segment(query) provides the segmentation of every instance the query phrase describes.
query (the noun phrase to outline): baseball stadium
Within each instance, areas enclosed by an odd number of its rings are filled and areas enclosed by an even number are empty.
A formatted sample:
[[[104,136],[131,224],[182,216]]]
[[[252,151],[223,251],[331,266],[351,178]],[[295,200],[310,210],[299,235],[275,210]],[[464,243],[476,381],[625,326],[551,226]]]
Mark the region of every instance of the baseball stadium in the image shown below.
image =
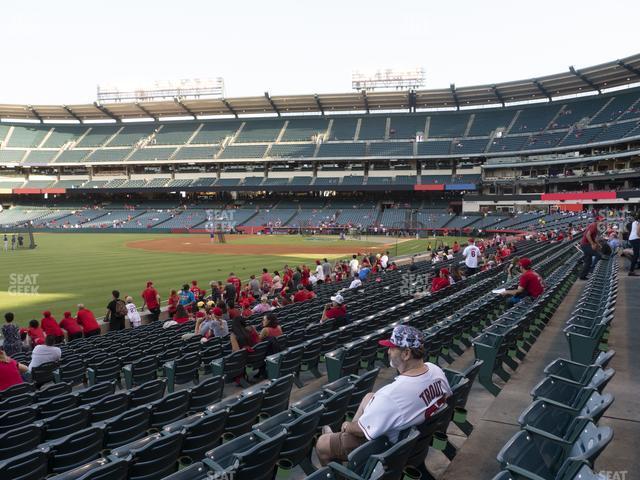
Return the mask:
[[[203,479],[248,480],[405,480],[599,480],[640,478],[636,441],[640,436],[638,321],[640,249],[640,56],[613,42],[605,60],[557,71],[556,62],[572,63],[573,48],[536,59],[534,77],[486,66],[496,81],[428,86],[429,70],[380,68],[370,75],[357,71],[338,93],[323,93],[339,70],[317,77],[327,85],[302,80],[288,93],[260,93],[270,76],[250,78],[250,89],[233,96],[222,78],[126,87],[98,86],[97,96],[79,102],[67,57],[52,74],[68,77],[69,89],[51,93],[49,103],[27,103],[0,82],[0,480],[180,480]],[[262,31],[244,31],[238,58],[222,65],[242,69],[254,50],[278,49],[278,36],[263,39]],[[128,81],[141,73],[114,64],[96,71],[97,79],[111,69]],[[376,2],[362,17],[383,26],[385,9]],[[7,5],[13,29],[30,29],[30,21]],[[21,81],[21,67],[9,54],[4,75]],[[257,25],[245,11],[215,18]],[[209,76],[212,64],[198,48],[196,66]],[[152,26],[121,26],[133,40]],[[176,79],[193,69],[177,62],[170,70]],[[158,44],[168,48],[187,39],[157,38]],[[294,17],[312,30],[299,36],[311,43],[313,21]],[[96,56],[116,48],[96,40]],[[158,22],[175,13],[158,4]],[[446,71],[454,63],[449,57],[436,68]],[[336,55],[358,62],[356,51]],[[90,10],[72,18],[89,20]],[[26,93],[42,99],[40,89]],[[260,17],[277,23],[278,15]]]

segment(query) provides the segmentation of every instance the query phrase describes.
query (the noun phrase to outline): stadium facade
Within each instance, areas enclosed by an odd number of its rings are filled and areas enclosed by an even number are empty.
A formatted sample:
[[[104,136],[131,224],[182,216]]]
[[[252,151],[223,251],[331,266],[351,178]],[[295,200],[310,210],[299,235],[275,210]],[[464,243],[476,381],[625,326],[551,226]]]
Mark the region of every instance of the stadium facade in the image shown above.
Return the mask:
[[[236,98],[79,105],[0,105],[0,202],[5,206],[85,205],[98,202],[167,207],[205,202],[222,207],[249,201],[254,214],[240,222],[257,227],[261,221],[298,228],[314,216],[303,209],[326,210],[324,218],[342,214],[347,203],[350,222],[365,218],[364,226],[402,224],[408,215],[401,213],[385,216],[384,209],[391,205],[469,214],[548,208],[579,211],[587,206],[637,203],[640,199],[640,54],[617,61],[539,78],[472,87],[409,91]],[[55,211],[14,217],[20,220],[31,220],[70,217],[72,213]],[[179,228],[195,228],[204,220],[177,222]],[[133,217],[153,213],[143,207]],[[271,209],[288,210],[273,217]],[[432,227],[447,227],[437,220]]]

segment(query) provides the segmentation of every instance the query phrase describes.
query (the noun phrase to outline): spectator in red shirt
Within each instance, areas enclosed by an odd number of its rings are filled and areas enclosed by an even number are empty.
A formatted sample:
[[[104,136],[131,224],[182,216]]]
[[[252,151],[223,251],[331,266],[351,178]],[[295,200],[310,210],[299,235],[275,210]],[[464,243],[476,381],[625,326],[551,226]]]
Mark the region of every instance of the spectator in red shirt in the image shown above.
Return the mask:
[[[174,315],[180,302],[180,297],[175,289],[171,289],[168,300],[168,313],[170,318],[173,318]]]
[[[142,297],[144,301],[142,308],[147,308],[151,314],[151,321],[156,321],[159,319],[160,311],[160,297],[158,292],[153,286],[153,282],[149,281],[148,280],[146,288],[142,293]]]
[[[64,334],[62,330],[53,316],[52,316],[50,311],[43,311],[43,318],[41,321],[41,329],[45,332],[45,336],[50,335],[54,336],[56,343],[62,343],[64,340]]]
[[[305,289],[306,291],[307,300],[308,299],[312,299],[316,297],[317,296],[315,292],[313,290],[313,286],[312,284],[308,284]]]
[[[228,309],[227,308],[227,313],[229,317],[230,321],[236,318],[241,316],[241,313],[239,309],[235,308],[235,303],[231,300],[230,299],[227,303]]]
[[[176,308],[175,315],[174,313],[173,319],[176,323],[181,324],[188,322],[190,318],[186,310],[183,305],[178,304]]]
[[[78,311],[76,319],[78,324],[83,328],[84,337],[89,337],[94,335],[98,335],[101,333],[101,329],[92,311],[85,308],[83,304],[78,304]]]
[[[581,280],[586,280],[588,274],[591,270],[593,265],[603,257],[599,251],[600,247],[597,241],[598,234],[598,230],[602,220],[602,217],[597,217],[593,223],[589,224],[583,235],[580,243],[580,247],[583,253],[583,268],[580,277]],[[592,261],[595,257],[595,262]]]
[[[203,290],[202,290],[198,287],[197,282],[196,280],[191,281],[192,285],[190,288],[191,291],[194,295],[197,301],[202,299],[203,294]]]
[[[28,329],[21,329],[21,333],[26,332],[29,337],[31,341],[31,347],[33,348],[38,345],[41,345],[45,343],[45,334],[37,320],[30,320]]]
[[[501,295],[511,297],[508,302],[512,305],[517,303],[526,297],[537,298],[544,292],[544,282],[541,276],[530,268],[532,263],[529,258],[522,258],[520,261],[520,268],[522,272],[517,289],[513,290],[507,290]]]
[[[261,287],[263,292],[267,293],[271,290],[273,283],[273,278],[266,268],[263,268],[263,272],[261,278]]]
[[[308,300],[307,292],[302,284],[297,285],[297,291],[293,296],[293,302],[296,303],[302,302]]]
[[[334,325],[334,329],[338,328],[345,325],[346,321],[346,307],[344,304],[344,299],[341,294],[337,294],[331,297],[331,301],[332,303],[325,305],[322,316],[320,322],[321,323],[331,319],[335,321]]]
[[[8,356],[6,354],[2,346],[0,344],[0,392],[1,392],[14,385],[24,383],[21,374],[25,374],[29,371],[27,366],[17,362]]]
[[[71,315],[71,312],[67,311],[68,312],[64,312],[64,316],[60,323],[60,327],[67,332],[67,337],[69,341],[79,338],[82,338],[83,335],[81,326],[77,322]]]
[[[449,276],[449,272],[445,267],[439,270],[439,275],[433,279],[431,287],[431,292],[434,293],[440,290],[449,286],[450,285]]]
[[[231,284],[235,287],[236,296],[236,300],[240,299],[239,298],[240,293],[241,289],[241,281],[232,271],[226,281]]]

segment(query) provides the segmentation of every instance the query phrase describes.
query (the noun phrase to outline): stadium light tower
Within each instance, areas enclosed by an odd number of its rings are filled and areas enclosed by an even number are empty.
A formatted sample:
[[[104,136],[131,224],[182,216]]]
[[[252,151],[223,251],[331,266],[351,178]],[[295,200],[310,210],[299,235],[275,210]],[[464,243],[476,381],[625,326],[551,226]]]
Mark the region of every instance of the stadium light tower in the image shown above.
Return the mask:
[[[183,79],[175,81],[155,81],[152,85],[140,86],[108,85],[97,85],[97,99],[99,103],[122,102],[140,102],[179,98],[180,99],[217,98],[224,98],[224,80],[221,76],[216,78],[194,79]]]
[[[371,91],[384,89],[389,90],[415,90],[423,87],[425,83],[425,70],[421,67],[408,69],[387,69],[365,72],[357,70],[352,73],[352,89],[359,91]]]

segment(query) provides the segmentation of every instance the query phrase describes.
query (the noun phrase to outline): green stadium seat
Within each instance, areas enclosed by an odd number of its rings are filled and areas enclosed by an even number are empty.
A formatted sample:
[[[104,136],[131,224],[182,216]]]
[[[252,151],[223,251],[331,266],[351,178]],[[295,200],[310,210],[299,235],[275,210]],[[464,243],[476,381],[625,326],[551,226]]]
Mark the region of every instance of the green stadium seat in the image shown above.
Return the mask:
[[[43,423],[44,433],[45,440],[53,440],[73,433],[89,426],[90,422],[90,410],[87,406],[64,411],[56,415],[46,419]]]
[[[608,427],[598,427],[590,422],[581,432],[579,436],[573,444],[561,444],[526,431],[520,431],[509,440],[496,456],[501,466],[514,474],[530,478],[552,479],[559,478],[572,478],[581,467],[583,462],[593,463],[598,456],[611,440],[614,432]]]
[[[57,384],[52,384],[42,388],[34,392],[34,401],[37,403],[45,401],[61,395],[65,395],[71,393],[72,389],[71,385],[66,383],[59,383]]]
[[[129,464],[129,469],[128,476],[129,480],[144,480],[152,478],[162,478],[178,470],[178,457],[181,450],[183,439],[183,434],[179,432],[174,432],[163,435],[159,434],[151,435],[119,448],[112,451],[110,456],[116,459],[126,459]]]
[[[325,407],[320,420],[319,426],[329,425],[333,431],[339,431],[341,425],[345,417],[351,396],[354,390],[354,386],[350,384],[344,384],[340,390],[336,391],[323,390],[310,394],[292,405],[293,408],[307,412],[315,409],[319,406]]]
[[[159,399],[164,396],[166,385],[166,379],[158,379],[149,381],[137,387],[135,387],[129,391],[130,407],[137,407]]]
[[[57,383],[63,382],[75,385],[86,382],[86,369],[83,360],[75,360],[70,362],[69,362],[62,365],[53,371],[54,381]]]
[[[613,402],[613,396],[609,394],[600,394],[595,391],[582,409],[578,411],[573,410],[541,400],[535,400],[520,416],[518,421],[522,428],[533,433],[561,442],[574,442],[586,420],[596,424]]]
[[[310,457],[315,437],[324,407],[319,405],[316,409],[306,412],[302,412],[295,409],[284,411],[258,424],[253,427],[254,432],[260,432],[266,436],[271,437],[281,435],[283,428],[286,432],[286,437],[279,454],[277,463],[282,472],[286,472],[299,465],[307,472],[311,471]]]
[[[130,409],[119,415],[111,418],[102,423],[94,424],[100,426],[104,433],[104,447],[110,449],[118,447],[127,444],[145,436],[150,425],[151,412],[147,405]]]
[[[304,343],[304,349],[300,364],[300,368],[296,375],[295,383],[299,388],[303,388],[303,383],[300,378],[300,372],[311,372],[315,378],[320,378],[322,375],[318,369],[324,338],[322,337],[317,337]]]
[[[89,403],[91,418],[91,423],[99,422],[116,416],[125,412],[129,406],[129,393],[121,392],[116,394],[110,395],[90,404]]]
[[[251,388],[243,391],[241,395],[229,397],[216,404],[212,405],[207,408],[207,412],[212,413],[220,409],[227,409],[228,415],[225,427],[225,432],[224,436],[225,440],[237,437],[250,431],[252,426],[258,417],[264,396],[264,392],[258,388]]]
[[[39,412],[37,406],[23,406],[4,412],[0,411],[0,434],[32,423],[38,418]]]
[[[98,459],[84,464],[76,468],[49,478],[57,480],[127,480],[129,464],[124,460],[111,461],[103,458]]]
[[[115,393],[115,382],[102,382],[90,387],[80,390],[75,391],[74,394],[78,397],[78,401],[80,405],[96,402],[106,397]]]
[[[364,479],[401,480],[405,475],[404,470],[410,455],[414,449],[419,437],[418,430],[412,430],[406,437],[393,444],[384,436],[368,442],[352,451],[349,455],[346,466],[332,462],[333,468],[347,476],[352,472]]]
[[[289,400],[294,380],[293,373],[275,380],[268,380],[256,386],[262,389],[264,395],[259,414],[261,418],[267,418],[278,414],[286,410],[289,405]]]
[[[156,356],[146,356],[129,364],[123,365],[123,372],[126,388],[131,389],[134,385],[139,385],[147,381],[153,380],[157,378],[158,360]]]
[[[120,359],[114,357],[110,357],[98,363],[88,365],[87,372],[88,384],[91,386],[101,382],[112,381],[116,381],[120,386],[121,382],[121,369],[122,367]]]
[[[261,480],[271,480],[274,475],[276,464],[287,434],[283,430],[281,433],[271,437],[264,436],[259,432],[251,432],[234,439],[206,453],[208,467],[212,468],[214,476],[226,476],[226,478]]]
[[[167,391],[171,394],[174,390],[176,384],[180,385],[192,382],[197,385],[199,378],[200,357],[198,353],[188,353],[172,361],[165,363],[163,367],[164,375],[167,380]]]
[[[188,390],[190,396],[189,405],[189,412],[200,412],[206,409],[207,406],[216,403],[222,399],[224,390],[224,377],[220,376],[214,376],[203,381]]]
[[[184,438],[181,454],[183,457],[187,457],[192,461],[197,461],[203,459],[206,452],[214,448],[220,443],[225,427],[228,414],[227,409],[221,409],[211,412],[202,412],[194,414],[183,419],[164,426],[162,433],[183,432]]]
[[[61,412],[70,409],[78,407],[78,399],[76,395],[72,394],[68,394],[55,397],[38,404],[39,412],[41,418],[47,418],[56,415]]]
[[[273,379],[280,378],[289,374],[295,374],[299,371],[302,358],[304,351],[304,346],[300,345],[298,346],[288,348],[282,352],[268,356],[265,361],[267,369],[268,378]]]
[[[246,376],[245,370],[248,353],[244,348],[223,357],[212,361],[211,366],[212,375],[225,377],[226,381],[230,382],[238,379],[240,385],[248,388],[248,383],[245,378]]]
[[[35,402],[35,393],[24,393],[26,394],[14,395],[0,402],[0,414],[14,409],[23,406],[29,405]]]
[[[338,379],[352,374],[357,375],[360,365],[360,361],[363,348],[363,341],[357,341],[345,345],[325,355],[325,359],[327,371],[327,376],[330,383]]]
[[[165,425],[173,422],[185,417],[188,411],[190,396],[188,391],[184,390],[172,393],[160,399],[149,404],[151,411],[150,426],[153,428],[161,428]]]
[[[10,430],[4,433],[0,434],[0,461],[2,461],[29,451],[34,449],[41,443],[43,435],[43,429],[42,425],[32,424]]]
[[[49,472],[48,467],[50,455],[49,450],[31,450],[33,451],[16,456],[4,461],[0,462],[0,478],[4,478],[14,480],[40,480],[46,477]]]
[[[47,362],[42,364],[37,367],[34,367],[31,371],[32,382],[35,384],[36,388],[39,388],[43,385],[49,382],[54,382],[54,377],[53,373],[58,367],[58,362]]]
[[[26,382],[14,385],[4,390],[0,391],[0,402],[15,395],[18,395],[31,393],[35,390],[35,386],[31,383]],[[16,358],[15,354],[12,358]]]
[[[78,467],[86,463],[99,458],[103,445],[103,432],[101,428],[93,426],[76,432],[67,436],[44,444],[50,451],[51,456],[50,467],[51,472],[58,474]]]
[[[564,332],[568,342],[570,351],[570,357],[572,361],[584,364],[590,364],[599,353],[599,347],[608,328],[612,317],[610,317],[590,327],[582,327],[575,324],[570,325],[565,328]]]

